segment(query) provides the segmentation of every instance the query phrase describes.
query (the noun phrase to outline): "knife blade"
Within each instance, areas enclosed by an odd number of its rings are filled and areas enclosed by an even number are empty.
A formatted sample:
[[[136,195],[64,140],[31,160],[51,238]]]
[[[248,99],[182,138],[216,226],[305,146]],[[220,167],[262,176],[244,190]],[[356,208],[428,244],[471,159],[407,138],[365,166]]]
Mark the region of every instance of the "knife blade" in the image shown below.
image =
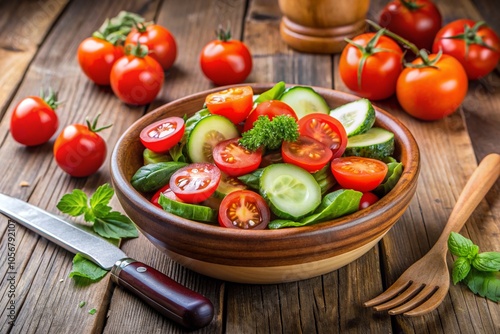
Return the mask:
[[[19,199],[0,193],[0,212],[6,216],[69,251],[73,253],[80,253],[103,269],[110,270],[112,282],[132,292],[163,315],[188,329],[197,329],[208,325],[212,320],[214,311],[213,306],[209,299],[202,295],[181,285],[157,270],[141,262],[128,257],[122,250],[103,239],[76,226],[60,217]]]

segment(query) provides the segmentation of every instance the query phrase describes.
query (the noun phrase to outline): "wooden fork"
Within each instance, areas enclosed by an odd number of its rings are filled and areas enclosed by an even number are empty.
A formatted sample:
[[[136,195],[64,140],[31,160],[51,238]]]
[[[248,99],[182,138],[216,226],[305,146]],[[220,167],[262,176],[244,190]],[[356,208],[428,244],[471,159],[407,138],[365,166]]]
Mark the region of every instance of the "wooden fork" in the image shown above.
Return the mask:
[[[365,307],[373,307],[377,311],[389,310],[388,314],[395,315],[402,313],[406,316],[419,316],[432,311],[439,306],[447,294],[450,283],[450,276],[446,260],[448,238],[451,232],[459,232],[467,220],[500,175],[500,154],[493,153],[485,157],[481,162],[468,181],[458,199],[443,231],[436,243],[425,256],[411,266],[385,291],[378,296],[364,303]]]

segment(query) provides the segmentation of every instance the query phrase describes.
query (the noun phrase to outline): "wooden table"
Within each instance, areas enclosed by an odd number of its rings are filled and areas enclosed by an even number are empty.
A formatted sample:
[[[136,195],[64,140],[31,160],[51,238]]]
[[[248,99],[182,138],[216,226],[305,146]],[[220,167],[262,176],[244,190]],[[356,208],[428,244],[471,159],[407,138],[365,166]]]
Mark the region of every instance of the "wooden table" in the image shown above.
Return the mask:
[[[57,213],[56,204],[62,195],[78,187],[91,194],[99,185],[110,182],[109,159],[112,148],[122,132],[138,118],[162,104],[211,87],[199,69],[198,56],[201,48],[211,39],[218,24],[230,21],[234,36],[245,41],[252,51],[255,66],[247,82],[284,82],[325,87],[346,91],[337,71],[339,56],[304,54],[293,51],[280,39],[278,30],[280,14],[276,0],[188,0],[182,1],[40,0],[36,1],[1,1],[0,6],[0,136],[1,140],[0,191]],[[122,247],[130,256],[150,264],[182,284],[207,296],[215,306],[215,316],[211,324],[199,333],[473,333],[500,333],[500,305],[474,295],[463,285],[452,286],[444,302],[436,311],[418,318],[393,317],[364,308],[362,303],[381,292],[409,266],[429,250],[438,237],[460,192],[479,161],[490,152],[500,153],[500,77],[498,70],[479,81],[470,82],[468,96],[455,114],[436,122],[420,122],[403,113],[394,98],[375,103],[402,120],[416,137],[421,150],[421,171],[417,192],[408,210],[378,245],[358,260],[334,272],[304,281],[273,285],[254,285],[234,284],[199,275],[173,262],[142,237],[124,242]],[[8,313],[9,273],[7,254],[8,220],[0,216],[1,333],[181,333],[182,329],[160,316],[133,296],[112,284],[108,275],[98,283],[85,287],[76,286],[68,276],[73,255],[20,226],[15,224],[15,326],[9,325]],[[180,51],[175,66],[166,75],[164,88],[154,103],[147,107],[132,107],[122,104],[108,89],[94,85],[80,71],[76,58],[77,45],[101,25],[105,18],[114,16],[121,10],[136,12],[167,27],[175,34]],[[98,173],[87,178],[71,178],[59,169],[53,159],[52,146],[55,138],[41,146],[29,148],[17,144],[9,134],[9,121],[13,106],[22,98],[49,86],[58,91],[63,104],[58,111],[61,127],[101,113],[102,124],[113,123],[113,127],[102,133],[109,147],[108,160]],[[466,224],[461,234],[472,239],[484,251],[500,251],[500,184],[498,181]],[[438,4],[446,23],[459,18],[484,19],[500,34],[500,10],[493,0],[441,0]],[[376,20],[385,1],[372,0],[368,17]],[[98,310],[93,316],[87,312],[92,308]],[[120,207],[115,196],[111,205]],[[78,307],[81,300],[87,302],[83,308]]]

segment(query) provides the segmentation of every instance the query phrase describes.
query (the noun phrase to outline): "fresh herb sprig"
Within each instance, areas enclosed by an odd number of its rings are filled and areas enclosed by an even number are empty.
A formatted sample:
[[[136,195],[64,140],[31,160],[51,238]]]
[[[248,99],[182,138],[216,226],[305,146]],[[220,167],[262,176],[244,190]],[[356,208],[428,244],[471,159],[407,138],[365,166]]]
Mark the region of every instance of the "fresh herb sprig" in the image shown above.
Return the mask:
[[[298,125],[295,119],[287,115],[278,115],[271,120],[266,116],[261,116],[253,123],[253,128],[243,133],[242,137],[239,141],[240,145],[251,151],[254,151],[262,147],[272,150],[280,147],[283,141],[288,141],[292,142],[297,140],[299,136]]]
[[[451,232],[448,241],[448,248],[453,255],[458,256],[453,264],[452,275],[453,284],[456,284],[462,281],[467,285],[472,292],[496,302],[500,302],[500,252],[479,252],[479,247],[470,240],[455,232]]]
[[[128,217],[117,211],[113,211],[109,203],[114,194],[113,188],[108,184],[104,184],[99,187],[90,198],[81,189],[74,189],[71,193],[63,195],[56,207],[63,213],[76,217],[83,215],[85,221],[92,224],[93,230],[98,234],[113,243],[118,245],[120,238],[131,238],[138,237],[138,232],[133,222]],[[107,271],[101,268],[91,261],[88,260],[80,254],[76,254],[73,260],[73,266],[69,276],[78,280],[86,282],[96,282],[106,275]]]

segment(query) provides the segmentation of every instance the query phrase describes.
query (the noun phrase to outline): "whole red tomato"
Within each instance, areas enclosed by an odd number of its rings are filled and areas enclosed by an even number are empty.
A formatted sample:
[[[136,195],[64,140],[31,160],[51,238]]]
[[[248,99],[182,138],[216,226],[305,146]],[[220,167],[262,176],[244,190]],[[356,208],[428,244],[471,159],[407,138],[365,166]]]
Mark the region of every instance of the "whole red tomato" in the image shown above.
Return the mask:
[[[403,109],[411,115],[419,119],[429,121],[441,119],[451,114],[460,106],[466,95],[468,87],[468,81],[466,73],[459,61],[448,55],[432,54],[425,60],[420,57],[413,61],[410,66],[403,70],[397,82],[396,94],[399,102]]]
[[[248,48],[243,42],[236,40],[231,40],[230,32],[220,29],[218,33],[218,39],[210,42],[203,48],[200,57],[200,64],[204,75],[216,85],[227,85],[241,83],[248,77],[252,69],[252,57]]]
[[[93,37],[89,37],[81,42],[78,48],[78,61],[81,68],[85,75],[96,84],[101,85],[110,85],[110,77],[111,69],[116,60],[124,55],[123,47],[119,46],[116,46],[104,39]]]
[[[341,78],[347,87],[358,95],[373,100],[379,100],[387,98],[394,94],[398,77],[403,68],[402,64],[403,52],[397,43],[389,37],[382,35],[383,29],[376,33],[366,33],[355,37],[344,49],[341,54],[339,64],[339,69]]]
[[[97,132],[109,127],[96,128],[97,121],[99,116],[98,115],[92,124],[87,120],[87,125],[79,124],[73,124],[65,127],[56,140],[53,149],[55,159],[60,168],[70,175],[76,177],[86,177],[96,172],[101,167],[105,160],[107,151],[106,143]]]
[[[477,22],[467,19],[459,19],[444,26],[436,35],[433,46],[433,52],[436,53],[440,50],[444,53],[455,57],[463,66],[469,79],[478,79],[490,73],[496,66],[500,58],[500,40],[497,34],[490,28],[485,25],[484,22]]]
[[[126,46],[126,55],[117,60],[113,66],[110,74],[111,82],[111,87],[116,96],[126,103],[133,105],[144,105],[153,101],[160,91],[163,85],[164,77],[164,73],[162,67],[156,60],[149,56],[147,47],[138,44],[134,46],[130,44]]]
[[[156,24],[147,25],[139,23],[136,28],[132,29],[125,40],[125,44],[139,44],[146,45],[150,51],[149,55],[157,61],[161,65],[164,70],[168,70],[174,63],[177,55],[177,47],[175,39],[171,32],[164,27]]]
[[[383,9],[379,20],[379,24],[415,44],[419,48],[431,50],[435,35],[441,27],[442,23],[442,18],[439,10],[434,3],[428,0],[393,0],[386,5]]]
[[[53,136],[57,129],[59,124],[58,117],[55,110],[59,104],[56,93],[51,91],[46,98],[42,93],[42,97],[34,96],[30,96],[21,100],[14,109],[11,116],[10,127],[10,132],[14,139],[21,144],[28,146],[34,146],[42,144],[46,142]]]

